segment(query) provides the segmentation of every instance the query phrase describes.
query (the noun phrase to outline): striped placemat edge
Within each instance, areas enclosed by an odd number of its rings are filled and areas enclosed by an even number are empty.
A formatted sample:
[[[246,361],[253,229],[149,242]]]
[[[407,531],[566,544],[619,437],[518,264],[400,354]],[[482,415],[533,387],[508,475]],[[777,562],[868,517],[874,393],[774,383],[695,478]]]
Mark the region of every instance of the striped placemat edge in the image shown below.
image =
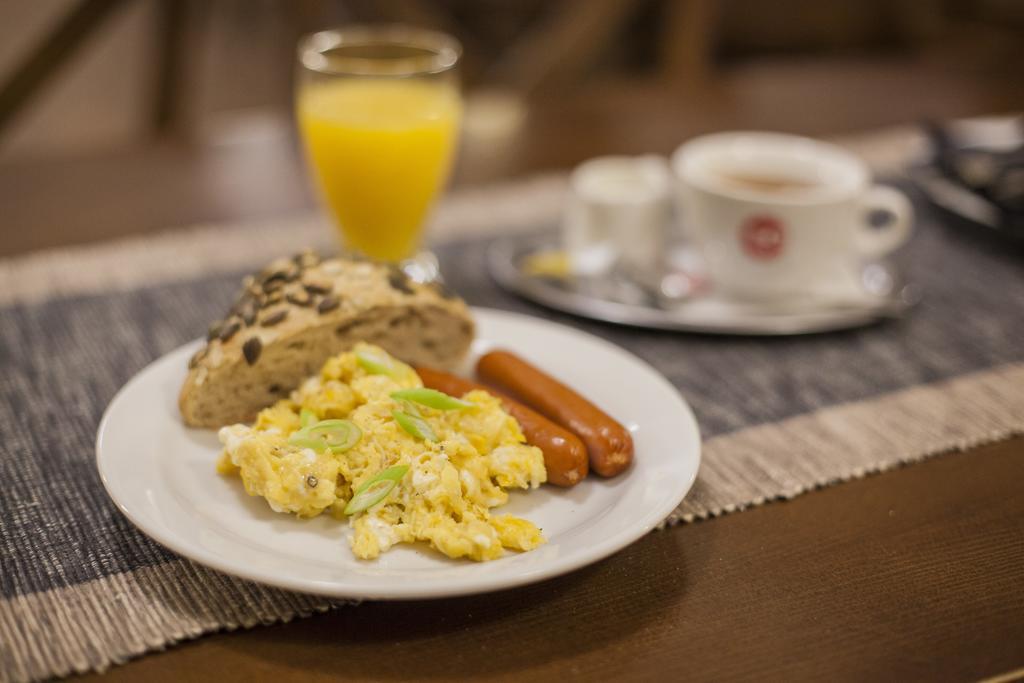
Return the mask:
[[[876,398],[829,407],[775,423],[757,425],[705,441],[699,479],[683,504],[662,524],[670,526],[723,515],[883,471],[945,453],[962,450],[1024,433],[1024,362],[894,392]],[[347,603],[284,591],[233,578],[182,559],[73,586],[0,601],[0,671],[10,681],[25,681],[104,669],[133,657],[211,632],[282,622]],[[46,651],[39,650],[39,643],[49,643]]]

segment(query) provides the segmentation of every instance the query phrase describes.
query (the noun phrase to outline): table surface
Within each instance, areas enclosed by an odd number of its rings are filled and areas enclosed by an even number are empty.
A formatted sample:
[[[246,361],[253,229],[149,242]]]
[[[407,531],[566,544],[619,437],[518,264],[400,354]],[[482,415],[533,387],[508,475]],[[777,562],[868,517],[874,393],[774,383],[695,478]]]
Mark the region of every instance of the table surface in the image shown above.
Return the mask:
[[[110,681],[249,680],[457,680],[464,679],[562,681],[567,678],[661,680],[974,680],[1016,670],[1024,677],[1024,495],[1024,438],[968,451],[719,518],[653,533],[609,559],[573,574],[528,587],[487,595],[430,602],[369,603],[286,624],[211,636],[117,667],[102,677]]]
[[[352,680],[560,679],[691,679],[970,680],[1024,676],[1024,440],[1020,437],[746,511],[651,534],[613,557],[570,575],[529,587],[487,595],[430,602],[369,603],[286,624],[212,635],[116,667],[101,677],[108,680]],[[69,163],[42,162],[0,169],[0,201],[5,207],[7,229],[0,235],[0,255],[205,220],[268,215],[312,206],[293,151],[287,144],[257,151],[224,149],[201,153],[169,147]]]

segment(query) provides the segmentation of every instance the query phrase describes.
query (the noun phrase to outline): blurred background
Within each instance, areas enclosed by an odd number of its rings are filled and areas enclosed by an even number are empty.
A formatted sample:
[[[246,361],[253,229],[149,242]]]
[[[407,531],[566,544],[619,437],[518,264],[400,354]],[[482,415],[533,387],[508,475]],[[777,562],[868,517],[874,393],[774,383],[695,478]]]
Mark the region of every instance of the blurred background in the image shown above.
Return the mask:
[[[301,160],[291,110],[295,44],[302,33],[346,22],[403,22],[437,28],[455,35],[465,44],[464,75],[468,106],[454,186],[469,186],[569,166],[597,153],[667,153],[689,136],[720,129],[755,128],[828,136],[924,120],[1024,111],[1024,1],[1011,0],[382,0],[39,0],[0,3],[0,255],[186,224],[280,214],[315,206]]]

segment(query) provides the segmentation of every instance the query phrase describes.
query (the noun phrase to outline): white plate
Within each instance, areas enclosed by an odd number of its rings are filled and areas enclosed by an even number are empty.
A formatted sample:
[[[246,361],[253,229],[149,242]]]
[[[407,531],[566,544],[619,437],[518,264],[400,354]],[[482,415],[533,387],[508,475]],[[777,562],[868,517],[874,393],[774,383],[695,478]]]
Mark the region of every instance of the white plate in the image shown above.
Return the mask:
[[[447,559],[424,544],[398,545],[373,562],[354,558],[347,543],[348,525],[325,515],[308,521],[272,512],[263,499],[247,496],[238,478],[218,476],[214,468],[220,448],[214,432],[184,427],[175,404],[188,359],[200,342],[181,347],[146,367],[120,390],[106,410],[97,435],[97,464],[106,489],[121,511],[139,528],[162,545],[201,564],[248,579],[292,590],[338,597],[385,599],[427,598],[477,593],[531,583],[571,571],[610,555],[647,533],[678,505],[696,478],[700,455],[699,433],[693,414],[678,392],[649,365],[610,343],[564,326],[524,316],[485,309],[474,309],[480,332],[467,367],[482,353],[495,346],[511,349],[579,390],[632,430],[637,458],[629,471],[609,481],[591,477],[570,490],[547,486],[528,493],[515,493],[502,511],[525,517],[541,527],[549,543],[531,552],[513,553],[487,563]]]

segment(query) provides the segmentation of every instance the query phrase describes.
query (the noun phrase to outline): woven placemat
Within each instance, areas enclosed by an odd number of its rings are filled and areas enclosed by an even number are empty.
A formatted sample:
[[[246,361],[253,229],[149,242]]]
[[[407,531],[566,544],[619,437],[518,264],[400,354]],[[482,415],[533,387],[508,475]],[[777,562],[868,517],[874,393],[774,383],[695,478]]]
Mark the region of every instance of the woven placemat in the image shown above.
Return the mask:
[[[101,413],[118,388],[145,364],[201,333],[229,304],[243,268],[256,265],[285,242],[324,241],[322,224],[313,219],[243,228],[211,228],[0,262],[0,331],[0,440],[2,444],[0,517],[0,679],[27,680],[97,669],[202,633],[291,619],[336,606],[332,601],[263,587],[213,572],[171,554],[134,529],[106,497],[95,470],[93,444]],[[1023,431],[1024,419],[1024,264],[1020,257],[949,232],[922,211],[915,238],[899,259],[910,280],[921,286],[925,301],[908,317],[849,332],[779,339],[696,336],[615,327],[561,315],[527,304],[497,289],[484,270],[487,239],[462,239],[438,247],[449,282],[473,304],[525,312],[578,327],[627,348],[658,368],[692,403],[705,437],[703,462],[696,486],[668,523],[709,517]],[[549,215],[520,208],[550,203],[561,187],[559,180],[507,194],[518,213],[508,229],[523,229]],[[501,224],[502,212],[491,211],[484,217],[467,213],[464,218]]]

